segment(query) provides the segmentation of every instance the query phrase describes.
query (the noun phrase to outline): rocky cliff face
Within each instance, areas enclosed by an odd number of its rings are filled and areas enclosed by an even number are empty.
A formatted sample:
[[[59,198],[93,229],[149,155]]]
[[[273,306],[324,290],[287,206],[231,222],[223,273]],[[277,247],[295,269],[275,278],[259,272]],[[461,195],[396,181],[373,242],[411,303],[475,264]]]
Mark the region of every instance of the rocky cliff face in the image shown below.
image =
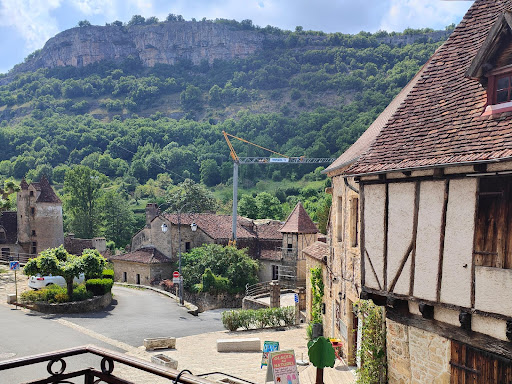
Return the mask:
[[[129,57],[139,58],[145,66],[151,67],[158,63],[167,64],[173,64],[182,59],[189,59],[195,64],[199,64],[203,59],[211,63],[216,59],[227,60],[247,57],[263,46],[264,35],[250,31],[232,30],[223,25],[215,24],[211,22],[167,22],[151,25],[125,27],[111,26],[93,26],[69,29],[48,40],[43,49],[32,59],[16,67],[15,72],[33,71],[42,68],[49,68],[67,65],[79,67],[105,60],[122,60]]]

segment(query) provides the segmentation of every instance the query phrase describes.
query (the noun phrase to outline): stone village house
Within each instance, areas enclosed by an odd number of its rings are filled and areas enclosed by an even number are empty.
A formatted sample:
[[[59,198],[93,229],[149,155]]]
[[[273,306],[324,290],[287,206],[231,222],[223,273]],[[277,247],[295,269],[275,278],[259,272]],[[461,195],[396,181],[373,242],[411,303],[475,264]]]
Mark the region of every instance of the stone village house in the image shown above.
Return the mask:
[[[20,189],[17,194],[17,211],[5,211],[0,213],[0,242],[1,260],[7,261],[11,258],[18,260],[25,261],[40,254],[44,250],[64,245],[67,251],[73,254],[81,254],[85,248],[94,248],[104,255],[106,251],[106,243],[105,238],[84,239],[75,239],[72,233],[64,238],[62,203],[44,175],[39,182],[33,182],[29,184],[23,179],[20,184]]]
[[[512,378],[512,305],[510,299],[512,288],[512,203],[512,0],[476,0],[449,38],[429,60],[396,110],[383,126],[368,150],[346,168],[337,185],[345,178],[358,182],[360,272],[361,278],[360,298],[371,298],[386,309],[388,383],[507,383]],[[337,187],[333,186],[333,212],[337,211]],[[337,216],[329,224],[336,231]],[[334,270],[334,275],[350,277]],[[352,247],[350,235],[346,246]]]
[[[228,215],[219,215],[211,213],[182,213],[179,218],[177,214],[161,212],[156,204],[152,203],[146,206],[146,226],[133,236],[131,244],[131,252],[123,255],[112,256],[116,280],[148,285],[158,280],[170,278],[173,270],[177,269],[179,247],[178,232],[178,219],[181,223],[181,250],[183,254],[193,248],[208,244],[228,245],[232,233],[232,217]],[[266,281],[277,279],[296,279],[297,250],[310,242],[310,237],[316,235],[316,225],[313,232],[309,224],[307,234],[298,234],[296,221],[300,218],[301,223],[306,221],[302,212],[304,208],[300,204],[300,208],[296,207],[285,224],[275,220],[253,220],[238,216],[237,225],[237,248],[248,248],[248,255],[260,262],[259,281]]]

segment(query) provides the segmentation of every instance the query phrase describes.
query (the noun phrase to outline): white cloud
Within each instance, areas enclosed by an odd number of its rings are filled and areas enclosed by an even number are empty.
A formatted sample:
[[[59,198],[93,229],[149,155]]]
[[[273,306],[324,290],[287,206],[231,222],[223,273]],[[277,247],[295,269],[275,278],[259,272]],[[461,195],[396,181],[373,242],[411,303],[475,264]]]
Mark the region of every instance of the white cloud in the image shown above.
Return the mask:
[[[400,31],[408,27],[417,28],[429,27],[438,29],[453,23],[457,24],[461,20],[461,16],[467,11],[472,2],[468,1],[451,1],[429,0],[391,0],[389,10],[383,17],[380,24],[380,29],[390,31]]]
[[[81,12],[86,15],[103,14],[110,14],[113,10],[113,0],[71,0],[71,4]]]
[[[58,32],[58,24],[56,19],[50,15],[51,11],[60,6],[62,0],[48,0],[44,1],[32,0],[0,0],[0,25],[14,28],[22,37],[27,43],[26,51],[32,51],[42,47],[47,40]]]

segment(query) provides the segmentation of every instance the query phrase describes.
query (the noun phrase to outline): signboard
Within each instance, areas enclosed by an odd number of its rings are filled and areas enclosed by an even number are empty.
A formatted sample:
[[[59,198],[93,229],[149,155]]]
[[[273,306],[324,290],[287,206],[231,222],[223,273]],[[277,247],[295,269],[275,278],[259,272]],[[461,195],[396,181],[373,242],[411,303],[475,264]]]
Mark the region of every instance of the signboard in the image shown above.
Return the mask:
[[[295,303],[299,303],[299,296],[296,292],[294,295],[294,301]]]
[[[178,271],[174,271],[173,274],[173,284],[179,284],[181,283],[181,279],[180,274]]]
[[[268,381],[272,380],[272,376],[275,384],[299,384],[299,376],[296,363],[294,352],[293,350],[287,350],[281,351],[270,352],[269,357],[269,364],[267,372],[267,381]],[[269,375],[270,369],[272,372],[271,376],[269,380]]]
[[[20,269],[20,265],[19,261],[11,261],[10,260],[9,265],[10,270],[12,270],[16,271]]]
[[[270,158],[269,161],[271,163],[287,163],[289,162],[289,158]]]
[[[173,278],[178,278],[180,277],[180,273],[178,271],[174,271],[173,274]]]
[[[279,342],[269,341],[264,341],[263,350],[261,365],[260,369],[264,366],[268,366],[268,357],[270,352],[277,351],[279,350]]]

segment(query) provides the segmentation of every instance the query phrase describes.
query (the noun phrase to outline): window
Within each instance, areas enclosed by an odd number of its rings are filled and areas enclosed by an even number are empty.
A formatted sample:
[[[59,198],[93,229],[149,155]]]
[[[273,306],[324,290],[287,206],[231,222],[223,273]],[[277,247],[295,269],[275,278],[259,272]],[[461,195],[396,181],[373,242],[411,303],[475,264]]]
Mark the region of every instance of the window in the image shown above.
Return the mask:
[[[136,284],[140,285],[140,274],[136,274]]]
[[[509,75],[498,77],[496,83],[496,104],[501,103],[507,102],[512,100],[512,81],[510,73]]]
[[[287,246],[287,250],[288,252],[292,252],[293,250],[293,245],[292,243],[288,243]]]
[[[512,217],[509,213],[512,206],[512,201],[510,201],[510,196],[512,181],[512,177],[491,177],[480,179],[477,219],[475,231],[474,256],[475,265],[499,268],[512,268],[512,241],[509,234],[512,229]]]
[[[272,280],[278,280],[279,278],[279,266],[277,265],[272,265]]]
[[[127,272],[123,272],[123,282],[127,282]]]
[[[32,230],[32,232],[31,230],[32,236],[36,236],[36,230]]]
[[[30,191],[30,194],[29,192],[30,197],[33,197],[34,195],[34,191]]]
[[[343,232],[342,219],[343,215],[342,198],[340,195],[337,200],[336,215],[336,233],[337,241],[340,242],[343,240]]]
[[[350,245],[353,247],[357,247],[358,245],[359,230],[358,203],[358,198],[353,197],[350,202]]]
[[[0,227],[0,242],[6,242],[6,236],[5,229],[2,227]]]
[[[31,215],[34,215],[35,213],[35,208],[33,207],[31,207],[30,210]]]
[[[185,252],[186,252],[190,251],[191,247],[191,242],[186,242],[185,245]]]
[[[31,254],[37,254],[37,242],[32,242]]]

